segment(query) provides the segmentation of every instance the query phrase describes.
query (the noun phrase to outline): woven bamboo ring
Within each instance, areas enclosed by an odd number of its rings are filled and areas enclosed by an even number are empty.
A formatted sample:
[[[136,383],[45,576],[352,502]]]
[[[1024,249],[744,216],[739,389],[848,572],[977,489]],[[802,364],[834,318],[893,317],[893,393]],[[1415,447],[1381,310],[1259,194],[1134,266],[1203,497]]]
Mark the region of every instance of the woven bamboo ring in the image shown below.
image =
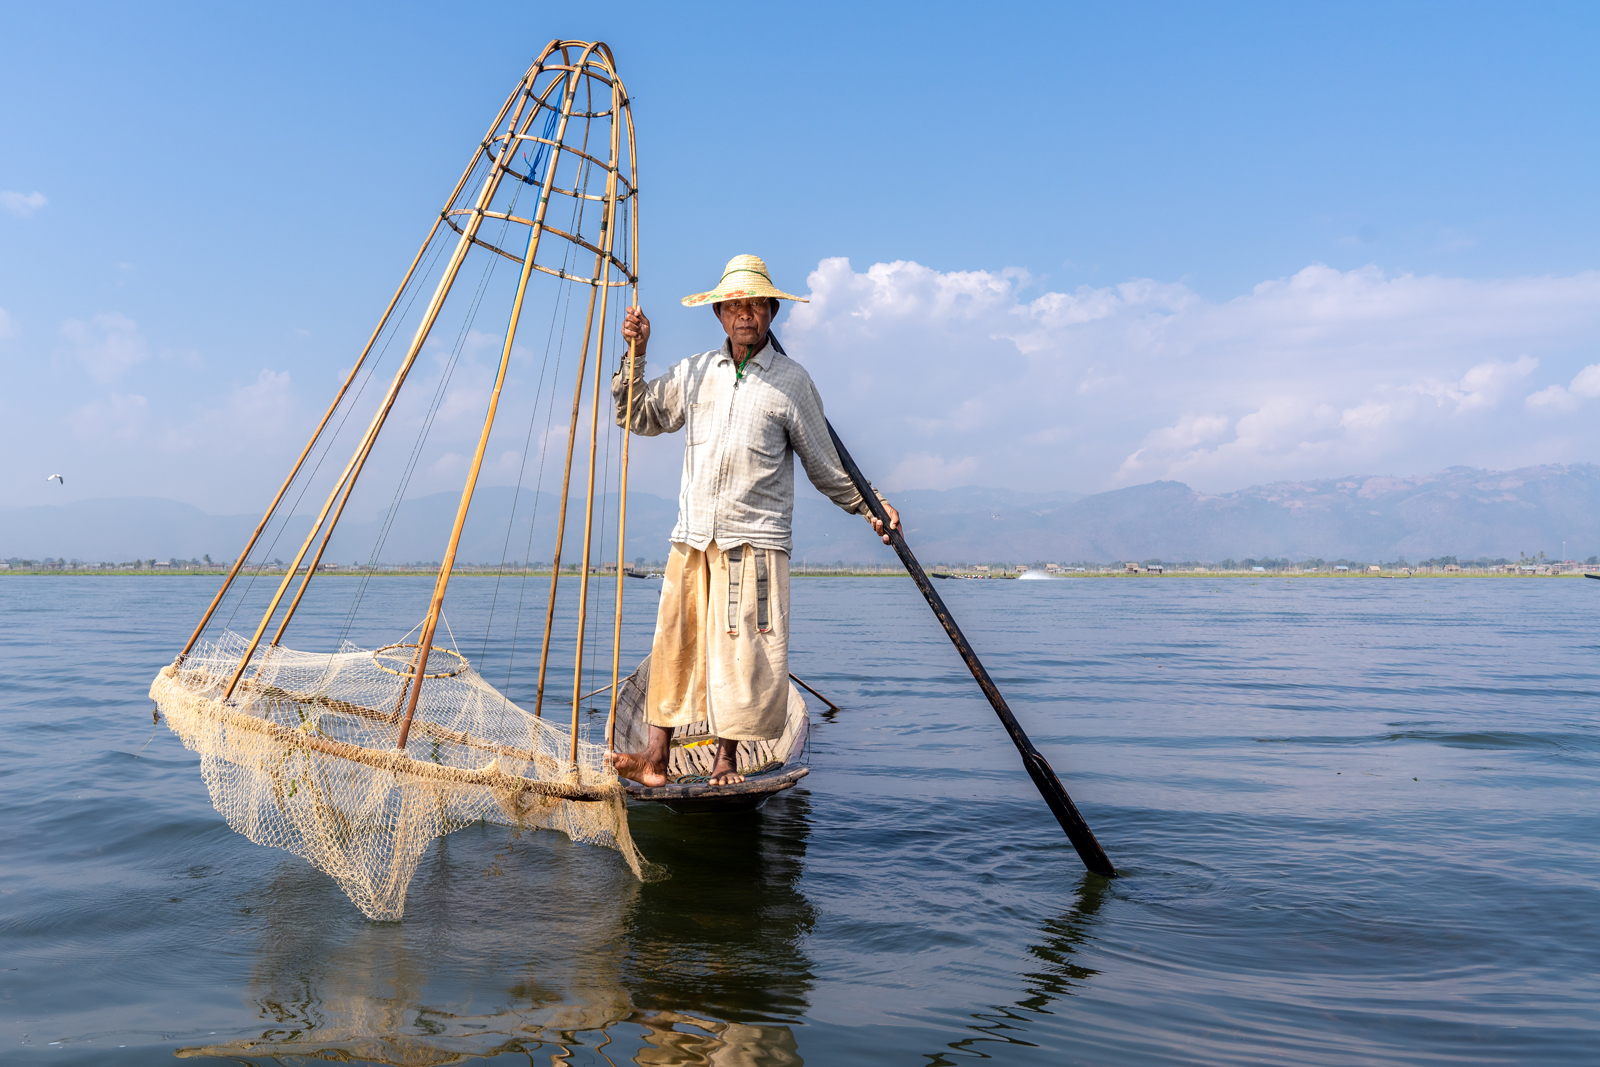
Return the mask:
[[[447,671],[427,673],[422,676],[427,679],[432,679],[452,677],[467,669],[469,664],[465,657],[457,652],[437,646],[430,646],[429,657],[431,661],[435,655],[441,654],[451,657],[460,662],[452,669]],[[383,654],[395,649],[417,649],[421,646],[416,643],[395,643],[374,650],[372,654],[373,661],[378,668],[392,674],[407,677],[413,675],[413,668],[398,670],[386,665],[380,658]],[[395,655],[395,659],[402,658]]]

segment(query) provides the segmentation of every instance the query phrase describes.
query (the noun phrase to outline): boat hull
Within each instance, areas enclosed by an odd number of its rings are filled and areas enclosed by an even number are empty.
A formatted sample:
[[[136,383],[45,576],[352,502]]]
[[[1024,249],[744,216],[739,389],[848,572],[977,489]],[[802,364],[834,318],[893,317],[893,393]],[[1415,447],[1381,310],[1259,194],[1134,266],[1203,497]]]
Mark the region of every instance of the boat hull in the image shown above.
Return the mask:
[[[622,779],[629,801],[661,804],[680,814],[726,813],[758,809],[775,795],[792,788],[810,772],[806,760],[810,713],[799,690],[791,681],[785,729],[779,738],[769,741],[740,743],[739,765],[746,778],[744,782],[714,785],[705,781],[715,757],[716,744],[705,721],[675,730],[668,766],[669,783],[654,788]],[[645,747],[649,731],[644,719],[645,695],[648,689],[650,661],[648,656],[633,673],[619,684],[614,748],[618,751],[640,751]]]

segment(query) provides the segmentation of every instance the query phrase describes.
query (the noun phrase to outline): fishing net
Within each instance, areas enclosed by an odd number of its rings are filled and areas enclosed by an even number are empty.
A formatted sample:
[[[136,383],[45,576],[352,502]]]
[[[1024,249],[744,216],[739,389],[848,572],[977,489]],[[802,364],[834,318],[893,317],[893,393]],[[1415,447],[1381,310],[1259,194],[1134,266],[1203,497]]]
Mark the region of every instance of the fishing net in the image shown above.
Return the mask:
[[[158,673],[149,693],[184,746],[198,753],[212,802],[231,827],[257,844],[288,849],[331,876],[368,918],[397,921],[403,913],[407,886],[425,849],[436,838],[481,819],[516,828],[556,828],[576,841],[615,847],[641,880],[653,875],[629,835],[622,784],[603,760],[603,747],[580,740],[573,762],[569,729],[519,708],[489,684],[457,653],[434,647],[404,752],[394,748],[409,689],[415,646],[397,645],[370,651],[345,642],[335,654],[314,654],[275,647],[259,650],[228,701],[220,699],[248,646],[244,638],[230,631]]]

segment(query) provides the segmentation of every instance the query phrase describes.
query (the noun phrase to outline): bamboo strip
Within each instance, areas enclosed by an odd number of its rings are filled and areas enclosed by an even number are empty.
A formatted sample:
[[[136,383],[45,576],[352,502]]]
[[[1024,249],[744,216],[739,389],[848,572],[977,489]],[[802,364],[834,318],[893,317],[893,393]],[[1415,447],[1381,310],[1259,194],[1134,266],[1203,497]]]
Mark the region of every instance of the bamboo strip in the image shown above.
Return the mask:
[[[544,229],[586,249],[597,254],[604,254],[601,249],[576,235],[567,233],[554,226],[546,224]],[[534,225],[534,221],[512,215],[490,211],[481,213],[487,218],[499,219],[526,225]],[[609,255],[611,263],[624,272],[628,273],[627,267],[613,255]],[[610,198],[585,195],[581,198],[607,203]],[[463,210],[446,214],[466,214]],[[522,257],[516,257],[520,263]]]
[[[321,707],[336,713],[394,726],[399,720],[398,711],[390,713],[317,694],[288,690],[247,679],[239,685],[239,691],[259,693],[269,699]],[[450,730],[437,724],[425,721],[416,725],[432,739],[519,759],[552,768],[556,767],[556,760],[533,751],[474,738],[466,732]],[[191,675],[203,680],[210,680],[209,672],[179,670],[179,675]]]
[[[542,188],[534,227],[530,235],[523,268],[512,308],[495,383],[484,422],[462,494],[454,524],[436,583],[421,637],[405,715],[400,727],[396,748],[404,750],[420,694],[429,654],[454,562],[493,426],[509,365],[533,263],[539,247],[549,194],[563,148],[559,144],[551,156]],[[576,93],[570,85],[565,90],[558,140],[564,139]]]
[[[569,431],[558,512],[556,543],[553,555],[551,580],[537,683],[534,715],[542,718],[542,705],[546,682],[556,600],[567,513],[572,461],[575,448],[578,418],[581,411],[581,401],[589,341],[598,289],[592,287],[587,311],[584,336],[569,423]]]
[[[346,481],[344,494],[326,527],[326,531],[321,542],[306,569],[305,575],[282,620],[269,645],[273,647],[279,644],[305,593],[330,542],[339,520],[354,491],[356,482],[353,477]]]
[[[614,172],[617,170],[614,163],[610,164],[584,152],[569,147],[565,150],[586,159],[598,167]],[[539,135],[529,134],[519,135],[519,140],[525,140],[539,142],[547,145],[556,146],[556,142]],[[629,182],[630,192],[633,187]],[[626,183],[627,179],[620,179]]]
[[[611,79],[587,69],[579,67],[556,65],[546,65],[544,69],[549,70],[572,70],[579,75],[590,77],[607,85],[611,85]],[[570,42],[575,45],[583,42]]]
[[[580,584],[571,720],[571,760],[576,761],[580,714],[583,656],[586,636],[587,594],[592,555],[595,484],[598,455],[598,424],[601,405],[601,379],[607,330],[609,286],[600,290],[600,328],[596,336],[589,458],[587,476],[586,516]],[[605,250],[597,257],[596,280],[610,275],[611,252],[615,239],[617,170],[615,164],[617,153],[617,123],[610,123],[610,145],[613,164],[608,170],[607,180],[608,207],[604,222]],[[619,582],[622,575],[620,556],[618,562]]]
[[[359,460],[355,462],[353,472],[347,468],[344,484],[344,494],[336,510],[326,524],[326,532],[323,537],[322,542],[306,569],[305,576],[295,596],[291,602],[269,646],[275,646],[279,644],[303,597],[326,549],[344,509],[353,493],[357,479],[376,442],[376,433],[371,433],[366,441],[364,449],[358,449]],[[496,119],[496,126],[505,117],[507,112],[512,110],[514,101],[521,95],[526,99],[542,105],[545,99],[555,88],[555,84],[546,87],[542,95],[533,97],[533,83],[539,73],[536,65],[518,86]],[[447,216],[453,212],[445,211],[440,217],[457,232],[475,243],[491,248],[473,235],[464,234],[459,228],[449,223]],[[476,225],[481,225],[481,218],[493,217],[482,209],[482,204],[486,202],[480,195],[478,208],[472,212],[464,211],[459,213],[475,215],[479,221]],[[518,117],[522,114],[519,106],[511,118],[511,131],[515,130]],[[447,205],[460,195],[461,182],[457,187],[452,193],[452,201],[447,201]],[[472,167],[476,165],[476,157],[461,181],[470,175]],[[311,532],[310,537],[314,538],[322,522],[319,518],[319,524]],[[498,189],[499,181],[491,183]],[[336,485],[333,492],[337,493],[340,488]],[[437,232],[437,221],[432,232]],[[486,176],[486,185],[490,184]],[[489,196],[492,200],[492,191]],[[290,574],[294,573],[292,568]]]
[[[620,790],[621,786],[540,782],[490,768],[469,770],[413,759],[400,750],[382,751],[318,736],[230,708],[224,702],[194,694],[192,699],[205,702],[209,713],[230,726],[266,735],[279,744],[311,750],[401,774],[458,784],[486,786],[515,794],[527,792],[576,801],[596,801],[605,799]]]
[[[619,587],[618,596],[618,626],[614,635],[614,663],[611,707],[608,716],[606,746],[608,751],[614,749],[614,736],[618,697],[620,693],[618,678],[620,667],[620,614],[621,592]],[[633,379],[635,375],[634,361],[637,357],[634,347],[630,344],[630,351],[628,407],[624,430],[624,447],[622,467],[622,506],[625,521],[628,457],[634,396]],[[632,188],[637,189],[637,163],[632,112],[628,96],[619,79],[618,87],[621,93],[620,108],[626,119],[629,174],[628,182]],[[630,198],[630,257],[632,264],[633,306],[638,307],[637,275],[638,253],[638,203],[636,194]],[[620,586],[623,574],[623,555],[621,551],[621,534],[619,534],[618,573]]]
[[[551,193],[560,194],[576,199],[584,199],[603,203],[605,196],[588,194],[558,186],[552,186]],[[526,183],[526,176],[513,168],[507,166],[506,171],[508,175]],[[486,212],[491,217],[509,218],[513,221],[524,222],[528,221],[516,217],[501,215],[494,212]],[[464,209],[458,209],[446,213],[452,215],[466,213]],[[630,193],[619,198],[624,200],[636,194]]]
[[[560,569],[561,554],[563,550],[572,464],[576,443],[577,423],[581,410],[581,402],[589,341],[591,337],[598,289],[593,283],[601,278],[601,264],[597,261],[587,309],[579,364],[575,381],[573,402],[568,427],[569,431],[563,471],[562,489],[559,503],[556,540],[536,690],[534,716],[542,718],[542,706],[546,684]]]
[[[544,273],[567,280],[593,286],[597,288],[616,287],[625,287],[633,284],[634,280],[631,276],[618,281],[612,281],[602,280],[598,282],[591,278],[586,278],[568,274],[557,269],[535,264],[535,269]]]
[[[618,698],[619,694],[622,611],[625,580],[627,502],[632,418],[635,400],[635,383],[637,376],[637,342],[630,340],[627,365],[628,384],[619,479],[619,508],[617,550],[617,581],[614,610],[611,702],[607,719],[605,746],[607,751],[613,751]],[[639,305],[637,279],[638,264],[637,247],[637,198],[629,198],[631,257],[634,280],[631,306],[636,309]],[[628,107],[626,96],[619,83],[618,89],[623,95],[613,106],[620,109]],[[615,146],[619,131],[613,129],[613,142]],[[613,158],[617,158],[618,150],[614,147]],[[630,143],[630,164],[632,154]]]
[[[500,213],[464,209],[446,213],[446,215],[465,215],[499,219],[527,225],[536,225],[533,221]],[[556,235],[597,254],[602,254],[600,249],[579,237],[547,224],[542,227],[545,231]],[[473,243],[513,261],[521,265],[524,258],[481,238],[472,237]],[[465,232],[448,217],[442,221],[459,235]],[[625,274],[629,273],[627,265],[611,256],[612,264]],[[604,282],[595,283],[588,279],[578,279],[590,284],[608,284]]]
[[[176,659],[180,663],[197,643],[231,584],[237,576],[283,498],[365,362],[399,300],[404,293],[438,229],[440,223],[436,220],[396,290],[362,352],[325,414],[261,519],[187,643]],[[470,175],[475,160],[464,173],[452,195],[452,199],[459,194],[460,188]]]
[[[347,479],[358,477],[380,429],[386,420],[395,400],[451,289],[470,245],[470,235],[464,232],[439,283],[403,361],[379,410],[376,414],[356,452],[335,484],[308,536],[275,593],[254,634],[222,699],[227,699],[242,676],[306,554],[321,528]],[[500,181],[492,169],[485,178],[478,199],[479,207],[489,204]],[[481,215],[468,224],[473,233],[481,221]],[[509,102],[502,114],[509,110]]]

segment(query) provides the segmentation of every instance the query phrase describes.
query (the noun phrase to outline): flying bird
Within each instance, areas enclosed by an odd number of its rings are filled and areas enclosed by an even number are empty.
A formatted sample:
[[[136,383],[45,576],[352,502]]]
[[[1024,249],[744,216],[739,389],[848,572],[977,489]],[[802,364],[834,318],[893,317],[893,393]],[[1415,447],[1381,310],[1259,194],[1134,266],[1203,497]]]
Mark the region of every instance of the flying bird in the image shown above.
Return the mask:
[[[54,474],[47,477],[47,480],[58,480],[64,488],[64,479],[62,475],[58,474]]]

